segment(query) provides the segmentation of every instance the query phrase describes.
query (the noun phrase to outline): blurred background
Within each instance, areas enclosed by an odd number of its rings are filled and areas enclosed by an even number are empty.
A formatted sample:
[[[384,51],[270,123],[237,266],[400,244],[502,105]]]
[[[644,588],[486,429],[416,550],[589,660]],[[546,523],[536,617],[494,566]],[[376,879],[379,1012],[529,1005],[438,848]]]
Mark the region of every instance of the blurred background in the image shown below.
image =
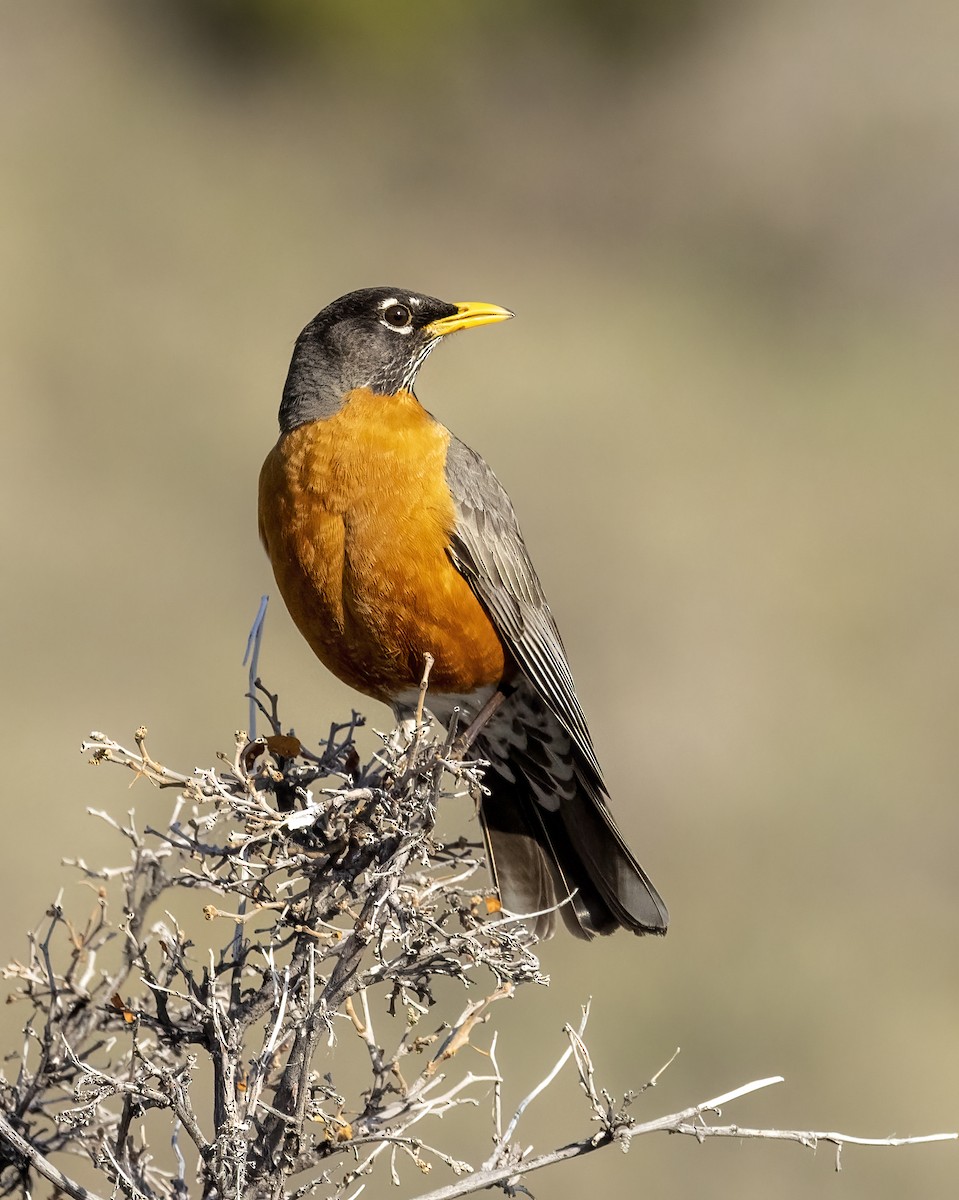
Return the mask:
[[[564,635],[620,822],[672,910],[666,941],[550,942],[541,953],[554,985],[494,1013],[512,1057],[505,1101],[521,1098],[563,1050],[562,1026],[592,994],[596,1079],[615,1092],[639,1086],[681,1045],[682,1055],[635,1111],[644,1119],[777,1072],[788,1084],[731,1106],[728,1121],[882,1136],[959,1128],[959,805],[959,507],[957,496],[959,352],[959,7],[951,0],[764,1],[566,0],[421,3],[6,0],[0,7],[0,195],[3,597],[7,801],[2,853],[3,961],[18,955],[58,888],[84,913],[90,901],[60,858],[122,862],[123,850],[85,807],[167,814],[169,799],[85,763],[78,742],[95,727],[128,744],[142,722],[155,758],[181,769],[212,765],[246,721],[243,645],[260,597],[273,583],[256,537],[255,494],[294,337],[318,309],[348,289],[383,283],[510,306],[517,320],[458,339],[429,361],[417,388],[423,403],[489,459],[511,494]],[[533,1176],[530,1190],[562,1200],[584,1193],[796,1199],[952,1195],[959,1173],[956,1145],[846,1151],[839,1176],[830,1150],[660,1138]],[[270,609],[260,671],[300,736],[314,737],[360,702],[313,661],[277,600]],[[524,1120],[526,1141],[541,1150],[587,1131],[586,1106],[569,1077]],[[23,1012],[6,1009],[3,1046],[16,1049]],[[469,1159],[486,1154],[486,1114],[479,1113]],[[387,710],[366,706],[373,727],[388,726]]]

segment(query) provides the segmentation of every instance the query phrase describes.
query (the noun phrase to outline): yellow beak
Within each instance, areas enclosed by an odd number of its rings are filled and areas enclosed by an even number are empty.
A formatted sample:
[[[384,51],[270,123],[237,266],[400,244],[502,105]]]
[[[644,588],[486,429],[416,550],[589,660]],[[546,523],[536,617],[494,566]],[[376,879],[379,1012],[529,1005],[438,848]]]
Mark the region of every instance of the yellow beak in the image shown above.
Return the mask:
[[[455,314],[437,319],[425,327],[425,332],[437,337],[447,335],[465,329],[509,319],[514,315],[511,311],[498,306],[481,302],[466,302],[456,304],[457,310]]]

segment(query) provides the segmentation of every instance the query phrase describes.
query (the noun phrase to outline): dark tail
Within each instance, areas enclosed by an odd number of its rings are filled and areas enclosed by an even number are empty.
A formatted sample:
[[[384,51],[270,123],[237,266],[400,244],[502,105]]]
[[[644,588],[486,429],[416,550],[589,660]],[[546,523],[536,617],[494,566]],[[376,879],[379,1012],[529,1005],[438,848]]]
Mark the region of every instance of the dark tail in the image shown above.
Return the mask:
[[[483,797],[480,813],[492,872],[504,907],[514,913],[544,913],[531,923],[537,938],[551,937],[555,927],[555,912],[547,912],[558,904],[567,928],[577,937],[588,939],[624,928],[636,934],[666,934],[668,912],[657,891],[625,843],[606,804],[602,786],[572,748],[572,776],[564,779],[546,779],[542,766],[525,754],[510,753],[508,761],[497,760],[496,748],[479,739],[476,754],[491,761],[483,781],[490,794]]]

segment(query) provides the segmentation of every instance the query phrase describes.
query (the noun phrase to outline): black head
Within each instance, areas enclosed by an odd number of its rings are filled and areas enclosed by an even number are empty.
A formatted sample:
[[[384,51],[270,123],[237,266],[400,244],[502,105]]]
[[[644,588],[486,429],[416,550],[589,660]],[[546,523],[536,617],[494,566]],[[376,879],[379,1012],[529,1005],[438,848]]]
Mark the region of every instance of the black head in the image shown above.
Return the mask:
[[[368,388],[381,395],[393,395],[402,390],[412,390],[419,367],[442,337],[462,329],[507,319],[514,314],[497,306],[480,303],[449,303],[401,288],[379,287],[350,292],[323,309],[303,330],[296,343],[280,407],[280,430],[284,434],[303,424],[329,417],[341,409],[346,395],[355,388]]]

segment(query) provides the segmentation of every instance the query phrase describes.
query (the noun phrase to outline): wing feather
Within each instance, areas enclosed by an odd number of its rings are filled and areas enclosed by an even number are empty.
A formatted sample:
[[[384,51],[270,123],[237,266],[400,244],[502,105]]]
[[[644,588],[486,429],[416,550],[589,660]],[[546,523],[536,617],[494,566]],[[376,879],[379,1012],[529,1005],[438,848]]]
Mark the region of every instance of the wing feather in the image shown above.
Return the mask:
[[[451,434],[446,463],[446,478],[454,501],[455,521],[449,552],[454,563],[481,602],[514,660],[567,732],[602,789],[602,775],[583,712],[577,698],[573,679],[560,634],[525,546],[509,497],[492,471],[479,455]]]

